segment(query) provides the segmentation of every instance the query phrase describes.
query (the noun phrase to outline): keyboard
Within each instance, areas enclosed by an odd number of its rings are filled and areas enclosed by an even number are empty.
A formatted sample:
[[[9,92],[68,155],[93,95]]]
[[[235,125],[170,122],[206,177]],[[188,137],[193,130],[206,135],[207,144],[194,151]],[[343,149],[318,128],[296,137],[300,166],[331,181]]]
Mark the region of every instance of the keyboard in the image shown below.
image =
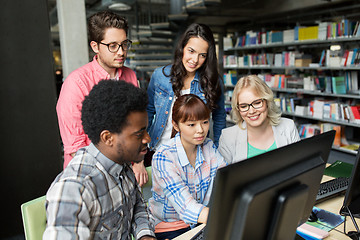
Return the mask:
[[[203,240],[205,239],[204,235],[205,227],[201,229],[197,234],[193,236],[190,240]]]
[[[340,177],[321,183],[320,186],[316,199],[316,204],[323,201],[341,194],[345,193],[349,184],[349,178],[347,177]]]

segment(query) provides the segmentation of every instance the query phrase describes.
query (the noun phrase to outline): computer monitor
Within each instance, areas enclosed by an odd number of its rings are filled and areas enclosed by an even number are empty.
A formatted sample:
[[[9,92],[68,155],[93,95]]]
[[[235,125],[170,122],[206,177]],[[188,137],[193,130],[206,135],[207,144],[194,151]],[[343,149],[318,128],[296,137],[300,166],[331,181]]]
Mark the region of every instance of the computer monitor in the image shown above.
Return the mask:
[[[296,228],[307,220],[312,210],[320,184],[323,173],[335,135],[334,130],[309,138],[227,166],[218,170],[210,202],[210,209],[209,216],[205,230],[205,239],[210,240],[227,239],[231,240],[260,239],[276,240],[281,239],[294,239],[296,232]]]
[[[359,148],[358,150],[352,170],[351,175],[349,180],[349,184],[346,192],[342,208],[341,207],[340,214],[343,215],[349,215],[349,213],[351,213],[353,217],[360,217],[360,159],[360,153]]]

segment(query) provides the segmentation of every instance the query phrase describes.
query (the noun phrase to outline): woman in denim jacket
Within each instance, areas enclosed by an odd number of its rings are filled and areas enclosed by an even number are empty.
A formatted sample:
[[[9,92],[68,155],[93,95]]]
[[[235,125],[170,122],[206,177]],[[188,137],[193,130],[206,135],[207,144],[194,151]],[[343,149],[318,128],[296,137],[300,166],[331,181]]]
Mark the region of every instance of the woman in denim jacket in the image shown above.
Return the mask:
[[[208,106],[212,112],[214,142],[217,146],[222,129],[226,126],[226,115],[224,107],[224,101],[223,86],[218,71],[218,66],[215,48],[215,43],[212,32],[208,26],[194,23],[190,25],[180,39],[176,48],[174,57],[173,64],[162,67],[156,69],[152,75],[148,88],[149,103],[147,109],[149,122],[148,127],[148,131],[151,137],[150,150],[156,150],[162,144],[166,144],[170,139],[172,128],[172,107],[176,98],[184,94],[194,94],[200,97]]]

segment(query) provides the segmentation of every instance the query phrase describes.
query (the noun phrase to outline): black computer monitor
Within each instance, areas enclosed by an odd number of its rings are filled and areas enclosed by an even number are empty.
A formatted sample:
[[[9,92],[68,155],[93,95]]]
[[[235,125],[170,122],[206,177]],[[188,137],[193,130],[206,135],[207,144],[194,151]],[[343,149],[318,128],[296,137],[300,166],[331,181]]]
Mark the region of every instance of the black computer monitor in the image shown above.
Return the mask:
[[[353,217],[360,217],[360,162],[359,157],[360,159],[360,153],[359,148],[358,150],[352,170],[351,175],[349,180],[349,184],[346,192],[342,208],[341,207],[340,214],[343,215],[349,215],[349,213],[351,213]]]
[[[330,131],[277,149],[227,166],[218,170],[215,180],[213,191],[210,202],[210,211],[208,220],[205,230],[205,239],[209,240],[228,239],[266,239],[270,240],[281,239],[294,239],[297,226],[307,221],[312,210],[320,184],[323,173],[335,135],[335,131]]]

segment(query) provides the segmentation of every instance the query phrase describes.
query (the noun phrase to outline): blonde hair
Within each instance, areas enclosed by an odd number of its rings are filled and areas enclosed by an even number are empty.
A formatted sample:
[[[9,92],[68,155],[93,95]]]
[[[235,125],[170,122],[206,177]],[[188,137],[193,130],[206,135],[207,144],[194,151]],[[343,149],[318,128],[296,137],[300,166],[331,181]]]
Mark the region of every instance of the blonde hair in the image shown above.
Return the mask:
[[[232,107],[231,114],[234,121],[242,128],[242,124],[244,120],[241,116],[237,108],[239,94],[242,89],[246,88],[250,88],[254,90],[262,99],[266,100],[267,105],[268,109],[268,113],[267,117],[271,125],[275,126],[279,124],[281,116],[281,111],[274,101],[274,95],[272,91],[265,82],[256,75],[249,75],[243,77],[239,79],[235,87],[233,92],[232,103]]]

